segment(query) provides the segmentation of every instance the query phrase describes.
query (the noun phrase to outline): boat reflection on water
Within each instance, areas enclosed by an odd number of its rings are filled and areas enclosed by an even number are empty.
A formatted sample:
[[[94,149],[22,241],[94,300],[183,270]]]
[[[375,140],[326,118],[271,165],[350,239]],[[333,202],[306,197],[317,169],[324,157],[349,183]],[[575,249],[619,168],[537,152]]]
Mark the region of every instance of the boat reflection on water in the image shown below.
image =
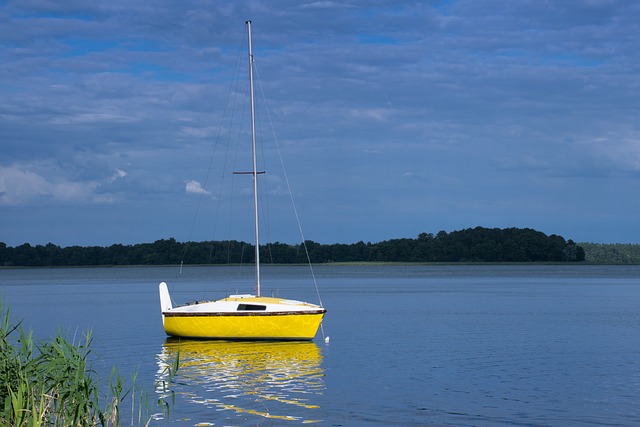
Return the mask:
[[[179,369],[168,390],[157,390],[161,395],[173,392],[177,395],[171,417],[187,418],[199,425],[217,425],[224,420],[237,422],[241,420],[249,421],[254,417],[295,421],[306,423],[320,422],[321,411],[317,401],[325,389],[324,371],[321,365],[322,356],[319,347],[313,342],[260,342],[208,341],[167,338],[158,357],[157,385],[168,381],[167,367],[179,356],[180,364]],[[197,406],[182,407],[186,402]]]

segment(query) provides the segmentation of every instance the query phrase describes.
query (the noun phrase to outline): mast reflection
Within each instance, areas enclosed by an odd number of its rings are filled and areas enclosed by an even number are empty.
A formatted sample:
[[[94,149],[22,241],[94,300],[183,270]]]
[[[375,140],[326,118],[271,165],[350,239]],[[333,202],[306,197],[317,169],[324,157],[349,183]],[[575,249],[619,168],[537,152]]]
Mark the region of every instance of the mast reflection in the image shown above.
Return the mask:
[[[318,422],[320,411],[318,399],[325,389],[324,371],[321,365],[322,357],[319,347],[314,342],[248,342],[191,340],[167,338],[158,357],[158,369],[156,379],[158,384],[166,383],[168,379],[167,368],[179,354],[180,366],[169,390],[162,390],[160,386],[157,391],[162,396],[173,391],[184,402],[199,405],[184,407],[182,401],[176,401],[172,413],[176,416],[183,413],[196,421],[203,421],[199,425],[209,425],[220,421],[221,412],[226,413],[226,420],[248,419],[252,416],[309,423]],[[207,420],[195,420],[204,416]]]

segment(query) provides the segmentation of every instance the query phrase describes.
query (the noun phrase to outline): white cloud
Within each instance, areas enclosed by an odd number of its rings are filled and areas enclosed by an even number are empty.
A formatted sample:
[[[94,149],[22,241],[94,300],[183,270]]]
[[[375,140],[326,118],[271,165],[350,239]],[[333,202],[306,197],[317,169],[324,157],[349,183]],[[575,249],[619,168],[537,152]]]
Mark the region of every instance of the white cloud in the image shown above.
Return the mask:
[[[357,118],[372,119],[376,121],[387,121],[392,112],[391,110],[379,108],[355,108],[349,112],[351,117]]]
[[[115,172],[109,180],[111,182],[113,182],[117,180],[118,179],[126,177],[129,174],[125,171],[117,168]]]
[[[186,182],[185,189],[186,193],[196,194],[211,195],[212,193],[203,188],[201,184],[198,181],[192,180]]]
[[[611,132],[611,134],[604,137],[595,138],[587,144],[594,150],[594,156],[600,159],[601,163],[606,158],[609,162],[611,170],[619,173],[629,171],[637,172],[640,168],[640,143],[637,136],[618,134],[618,132]]]
[[[300,6],[301,8],[318,9],[333,9],[349,8],[354,7],[346,3],[341,2],[327,1],[318,1]]]
[[[190,137],[203,138],[211,136],[213,134],[213,130],[211,128],[203,127],[198,128],[196,127],[183,127],[181,132],[185,135]]]
[[[130,123],[135,121],[135,118],[128,116],[104,113],[84,113],[68,116],[61,116],[51,119],[51,124],[68,125],[88,123],[106,122],[109,123]]]
[[[0,34],[2,59],[0,97],[0,206],[24,205],[53,230],[63,223],[81,223],[96,210],[75,209],[54,225],[51,213],[59,206],[101,204],[118,201],[117,214],[141,219],[150,207],[161,210],[182,193],[212,196],[199,181],[186,181],[184,177],[203,175],[213,142],[219,130],[248,124],[237,117],[220,127],[234,63],[245,19],[255,16],[254,39],[260,77],[287,166],[295,177],[292,188],[303,193],[319,192],[306,207],[312,212],[326,212],[316,226],[327,242],[383,239],[401,235],[398,223],[422,231],[426,220],[436,224],[452,216],[427,219],[415,203],[416,189],[434,197],[442,193],[441,206],[456,206],[459,200],[473,200],[486,207],[486,218],[509,225],[521,212],[502,208],[489,211],[494,197],[510,200],[520,197],[539,207],[548,199],[559,201],[546,212],[559,228],[574,229],[581,218],[556,212],[592,211],[593,201],[611,197],[611,215],[637,211],[637,192],[612,191],[636,180],[640,164],[640,140],[636,117],[638,84],[637,2],[608,0],[498,2],[492,1],[402,2],[380,1],[370,5],[332,0],[314,0],[291,8],[290,2],[244,0],[212,6],[199,1],[161,2],[152,9],[141,3],[118,0],[111,2],[0,2],[7,29]],[[362,234],[325,232],[343,219],[334,207],[358,193]],[[126,229],[133,241],[163,236],[153,230],[153,220]],[[394,211],[380,212],[375,222],[370,207],[386,196],[407,213],[401,219]],[[4,209],[5,228],[0,235],[17,228],[17,209]],[[477,225],[477,215],[465,210],[454,227]],[[550,178],[566,178],[566,185],[533,186]],[[265,187],[280,195],[285,183],[269,181]],[[640,242],[640,232],[636,231],[623,238]],[[636,221],[620,231],[640,230]],[[108,241],[113,234],[97,229]],[[51,209],[30,209],[34,203]],[[599,229],[599,224],[590,224],[585,230]],[[234,113],[246,108],[238,102]],[[70,238],[89,239],[84,233]]]
[[[97,181],[73,182],[63,178],[46,178],[38,173],[31,170],[25,165],[14,164],[7,167],[0,167],[0,205],[8,206],[30,204],[45,199],[63,203],[86,202],[93,202],[104,203],[110,201],[109,197],[103,195],[96,196],[95,191],[99,185]]]
[[[0,206],[43,205],[96,204],[104,204],[113,203],[116,199],[115,193],[104,190],[110,184],[129,176],[126,171],[117,168],[111,176],[97,177],[89,179],[74,179],[64,175],[69,173],[69,166],[62,168],[52,160],[36,162],[28,163],[14,163],[8,166],[0,166]]]

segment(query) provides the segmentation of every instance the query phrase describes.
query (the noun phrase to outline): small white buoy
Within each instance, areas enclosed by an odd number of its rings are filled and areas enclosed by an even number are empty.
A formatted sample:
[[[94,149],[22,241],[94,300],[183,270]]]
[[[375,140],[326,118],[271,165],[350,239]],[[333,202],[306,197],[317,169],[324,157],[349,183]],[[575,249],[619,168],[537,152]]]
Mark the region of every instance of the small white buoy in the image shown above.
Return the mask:
[[[327,345],[330,341],[330,337],[328,335],[324,340]]]

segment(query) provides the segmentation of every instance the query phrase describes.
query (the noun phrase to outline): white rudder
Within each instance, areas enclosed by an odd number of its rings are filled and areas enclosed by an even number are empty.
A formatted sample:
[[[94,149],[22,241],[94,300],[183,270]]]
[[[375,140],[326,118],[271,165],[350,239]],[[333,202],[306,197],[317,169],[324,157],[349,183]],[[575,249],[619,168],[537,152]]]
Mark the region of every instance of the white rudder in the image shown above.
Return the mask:
[[[160,303],[161,307],[161,311],[164,312],[169,310],[173,307],[172,306],[171,300],[167,285],[165,282],[161,282],[159,285]]]

